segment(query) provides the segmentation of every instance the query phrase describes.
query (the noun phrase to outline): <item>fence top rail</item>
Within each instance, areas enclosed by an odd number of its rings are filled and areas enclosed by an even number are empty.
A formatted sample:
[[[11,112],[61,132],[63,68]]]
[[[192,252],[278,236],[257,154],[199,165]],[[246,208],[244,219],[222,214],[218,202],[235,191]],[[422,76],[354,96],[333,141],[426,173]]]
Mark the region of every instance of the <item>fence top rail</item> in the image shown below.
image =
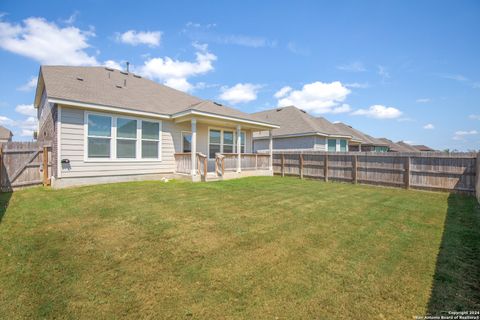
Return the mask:
[[[329,152],[312,150],[298,149],[290,150],[274,150],[273,153],[275,155],[279,155],[283,154],[287,155],[292,154],[317,155],[340,156],[360,156],[383,157],[400,157],[423,158],[453,158],[474,159],[477,157],[477,153],[455,153],[433,152]],[[264,154],[269,151],[259,150],[258,152]]]
[[[28,142],[27,142],[6,142],[8,143],[4,143],[0,144],[0,148],[1,148],[3,152],[7,153],[8,152],[31,152],[39,150],[43,150],[44,147],[50,148],[52,147],[51,143]]]

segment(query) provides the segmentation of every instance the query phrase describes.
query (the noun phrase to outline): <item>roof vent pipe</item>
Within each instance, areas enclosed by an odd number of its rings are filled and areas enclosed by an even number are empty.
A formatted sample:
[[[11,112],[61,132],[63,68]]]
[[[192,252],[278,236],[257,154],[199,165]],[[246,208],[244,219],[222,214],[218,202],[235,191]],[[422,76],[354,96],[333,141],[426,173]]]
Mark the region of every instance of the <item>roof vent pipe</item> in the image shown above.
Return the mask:
[[[126,65],[126,71],[128,74],[129,70],[129,66],[130,64],[127,60]]]

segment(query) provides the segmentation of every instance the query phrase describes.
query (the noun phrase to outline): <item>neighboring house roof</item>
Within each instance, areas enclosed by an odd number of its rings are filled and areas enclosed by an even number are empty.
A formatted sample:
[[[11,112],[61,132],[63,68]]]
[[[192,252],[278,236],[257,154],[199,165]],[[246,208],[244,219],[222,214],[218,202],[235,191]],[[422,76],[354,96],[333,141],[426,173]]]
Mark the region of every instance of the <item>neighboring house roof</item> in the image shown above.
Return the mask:
[[[398,143],[395,143],[389,139],[383,138],[378,139],[388,144],[389,146],[390,151],[395,152],[417,152],[419,151],[415,149],[414,151],[408,147],[406,143],[402,142],[402,144]]]
[[[339,122],[340,123],[335,123],[335,127],[336,126],[343,132],[352,136],[353,137],[353,141],[359,142],[363,145],[374,146],[388,146],[388,144],[384,142],[370,136],[346,124]]]
[[[431,152],[435,151],[435,150],[427,146],[423,145],[413,145],[413,147],[422,152]]]
[[[13,135],[13,133],[8,129],[2,126],[0,126],[0,139],[3,140],[9,140]]]
[[[259,120],[251,115],[232,108],[201,99],[134,74],[120,71],[115,69],[100,67],[49,66],[41,66],[35,102],[36,108],[40,103],[41,95],[45,87],[47,97],[53,101],[67,103],[81,103],[120,108],[162,115],[173,116],[179,113],[183,115],[195,111],[205,113],[232,117],[254,121]]]
[[[329,121],[322,117],[315,117],[302,110],[301,110],[294,106],[289,106],[287,107],[277,108],[252,114],[257,118],[272,123],[278,124],[280,128],[272,130],[272,134],[274,137],[283,136],[308,135],[313,135],[317,134],[327,136],[352,138],[352,135],[342,131]],[[264,137],[267,135],[259,133],[254,136],[257,137]]]
[[[401,141],[400,141],[396,143],[401,146],[407,150],[409,150],[406,152],[416,152],[420,151],[411,145],[405,142]]]

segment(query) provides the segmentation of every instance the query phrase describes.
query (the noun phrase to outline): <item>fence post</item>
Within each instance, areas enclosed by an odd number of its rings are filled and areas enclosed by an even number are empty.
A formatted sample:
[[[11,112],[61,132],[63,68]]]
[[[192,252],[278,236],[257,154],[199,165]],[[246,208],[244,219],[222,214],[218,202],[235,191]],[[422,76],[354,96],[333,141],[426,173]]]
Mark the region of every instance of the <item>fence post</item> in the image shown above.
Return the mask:
[[[324,166],[324,176],[325,182],[328,182],[328,153],[325,153]]]
[[[208,170],[207,165],[207,157],[204,157],[204,172],[205,182],[207,178],[207,168]]]
[[[406,157],[405,160],[405,167],[404,174],[405,188],[408,189],[410,188],[410,157]]]
[[[43,185],[46,186],[48,185],[48,149],[45,145],[43,148]]]
[[[255,154],[255,170],[257,170],[258,166],[258,154]]]
[[[222,173],[222,177],[224,176],[225,166],[225,157],[222,157],[221,164]]]
[[[478,202],[480,203],[480,151],[477,155],[476,160],[476,176],[475,191]]]
[[[299,158],[299,162],[300,166],[299,171],[300,169],[300,179],[303,179],[303,170],[304,162],[303,153],[300,153]]]
[[[357,160],[358,162],[357,155],[353,155],[352,164],[353,170],[352,168],[352,173],[353,183],[356,184],[358,183],[357,170],[357,165],[358,167]]]
[[[284,169],[285,162],[285,158],[284,153],[282,153],[281,164],[281,176],[284,177],[285,173],[285,167]]]
[[[3,171],[3,146],[0,145],[0,192],[2,191],[2,187]]]

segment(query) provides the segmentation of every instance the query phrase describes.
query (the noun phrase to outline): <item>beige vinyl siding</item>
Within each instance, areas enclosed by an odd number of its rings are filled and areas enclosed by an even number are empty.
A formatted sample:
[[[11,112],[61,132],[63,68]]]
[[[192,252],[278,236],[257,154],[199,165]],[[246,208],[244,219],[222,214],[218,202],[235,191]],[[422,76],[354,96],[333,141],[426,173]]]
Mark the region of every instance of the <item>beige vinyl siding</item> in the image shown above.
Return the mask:
[[[161,149],[162,153],[161,161],[121,161],[117,160],[97,162],[84,162],[84,111],[80,109],[76,109],[62,106],[61,117],[61,141],[60,145],[61,153],[61,159],[69,159],[70,163],[69,167],[62,166],[62,178],[112,176],[169,173],[173,173],[175,169],[173,136],[180,136],[180,132],[177,126],[171,121],[162,121]]]
[[[60,145],[61,153],[61,159],[69,159],[70,163],[69,167],[62,166],[62,178],[119,176],[124,175],[157,174],[173,173],[175,170],[174,152],[181,152],[181,132],[186,131],[191,132],[191,127],[190,122],[180,123],[176,123],[170,120],[162,120],[161,149],[162,153],[161,157],[161,161],[121,160],[84,161],[84,145],[85,139],[84,134],[84,110],[66,106],[62,106],[61,115],[61,141]],[[206,124],[197,122],[197,151],[208,155],[208,130],[210,126]],[[242,130],[246,132],[246,152],[252,152],[252,132],[249,130]],[[221,127],[235,132],[237,128],[225,127]]]

